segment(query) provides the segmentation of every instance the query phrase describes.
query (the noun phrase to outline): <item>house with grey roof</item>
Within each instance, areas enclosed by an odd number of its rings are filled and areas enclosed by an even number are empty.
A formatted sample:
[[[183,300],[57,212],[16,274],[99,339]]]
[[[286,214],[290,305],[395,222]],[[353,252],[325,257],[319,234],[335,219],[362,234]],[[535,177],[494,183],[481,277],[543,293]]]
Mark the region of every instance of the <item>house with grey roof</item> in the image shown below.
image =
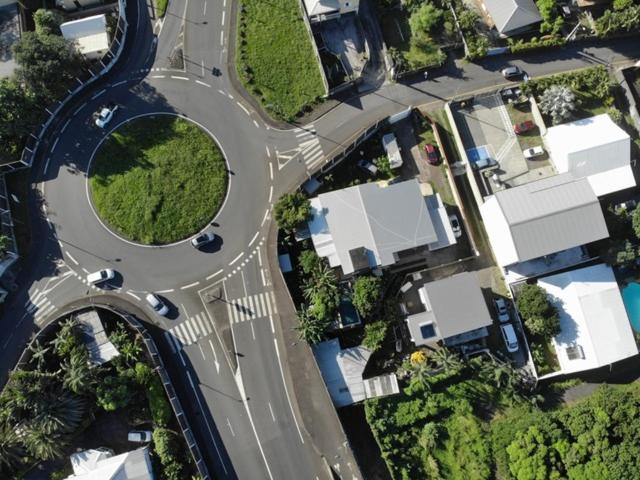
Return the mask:
[[[113,452],[102,449],[94,450],[86,450],[72,454],[70,459],[74,473],[64,480],[155,480],[148,447],[144,447],[115,456]]]
[[[564,173],[497,192],[486,200],[480,207],[481,216],[498,264],[503,267],[539,258],[606,238],[609,236],[601,206],[588,178],[576,178],[570,173]]]
[[[489,335],[487,327],[493,323],[475,272],[463,272],[453,276],[424,284],[418,291],[423,310],[407,316],[405,320],[412,340],[416,346],[427,345],[434,345],[441,341],[448,346],[455,346],[464,343],[481,339]]]
[[[311,200],[311,219],[307,222],[316,253],[321,257],[327,258],[331,267],[341,267],[345,275],[372,268],[389,266],[397,262],[399,253],[422,246],[444,247],[443,243],[454,244],[455,240],[450,224],[443,225],[439,209],[430,209],[416,179],[385,186],[375,183],[369,183],[321,194]],[[443,235],[439,240],[433,217]]]
[[[509,36],[524,32],[530,29],[542,20],[538,8],[533,0],[482,0],[482,8],[486,14],[490,16],[497,31],[503,36]]]

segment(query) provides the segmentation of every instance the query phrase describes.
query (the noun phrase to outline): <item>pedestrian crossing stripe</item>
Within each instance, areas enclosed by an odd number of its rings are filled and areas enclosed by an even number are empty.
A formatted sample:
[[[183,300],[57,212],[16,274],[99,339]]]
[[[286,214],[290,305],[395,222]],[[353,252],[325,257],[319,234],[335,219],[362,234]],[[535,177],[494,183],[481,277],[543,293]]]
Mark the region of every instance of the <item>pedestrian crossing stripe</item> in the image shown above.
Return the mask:
[[[39,324],[47,317],[56,310],[57,307],[41,292],[36,288],[33,294],[26,305],[26,312],[33,315],[36,323]]]
[[[227,302],[227,312],[229,320],[231,324],[243,322],[247,320],[252,320],[262,318],[266,318],[278,312],[275,303],[275,297],[273,292],[263,292],[233,300]]]
[[[174,352],[176,352],[186,346],[196,343],[199,339],[207,337],[213,333],[213,327],[209,318],[205,312],[200,312],[172,328],[164,333],[166,339]]]

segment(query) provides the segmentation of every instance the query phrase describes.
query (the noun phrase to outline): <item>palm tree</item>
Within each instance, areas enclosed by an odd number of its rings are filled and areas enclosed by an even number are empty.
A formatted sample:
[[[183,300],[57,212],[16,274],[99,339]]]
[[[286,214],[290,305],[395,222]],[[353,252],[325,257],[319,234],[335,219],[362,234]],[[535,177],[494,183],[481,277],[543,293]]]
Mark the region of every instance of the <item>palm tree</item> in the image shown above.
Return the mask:
[[[461,370],[464,364],[458,355],[447,348],[443,347],[438,349],[430,356],[436,364],[441,368],[448,372],[457,371]]]
[[[73,316],[60,323],[60,328],[55,337],[51,343],[56,353],[61,356],[66,356],[73,347],[75,338],[75,330],[77,326],[77,321]]]
[[[322,292],[328,297],[336,296],[338,293],[338,287],[335,274],[331,268],[324,263],[321,263],[318,269],[313,272],[312,276],[305,281],[303,288],[303,294],[307,300],[313,299],[317,293]]]
[[[65,392],[58,395],[52,394],[48,402],[37,411],[33,412],[34,414],[29,423],[30,430],[38,430],[48,434],[65,433],[70,433],[76,430],[81,423],[86,409],[86,405],[85,400],[69,392]]]
[[[95,379],[94,371],[87,360],[87,356],[83,353],[75,352],[69,360],[64,360],[61,365],[64,373],[63,380],[63,385],[74,393],[79,394],[84,392],[93,390]]]
[[[296,328],[300,336],[300,338],[310,344],[314,344],[318,343],[324,339],[325,331],[327,327],[327,323],[319,320],[312,315],[307,308],[303,307],[297,313],[299,324]]]
[[[13,427],[8,424],[2,424],[0,427],[0,472],[4,472],[6,473],[12,470],[24,460],[26,452],[15,427]]]
[[[56,434],[49,434],[41,430],[27,427],[21,432],[21,437],[29,453],[38,460],[53,460],[62,456],[64,447],[66,446],[66,440],[62,435]]]
[[[29,349],[32,353],[32,357],[29,361],[30,364],[35,363],[36,369],[42,371],[45,364],[47,354],[51,349],[50,345],[46,347],[40,343],[40,341],[36,339],[29,347]]]

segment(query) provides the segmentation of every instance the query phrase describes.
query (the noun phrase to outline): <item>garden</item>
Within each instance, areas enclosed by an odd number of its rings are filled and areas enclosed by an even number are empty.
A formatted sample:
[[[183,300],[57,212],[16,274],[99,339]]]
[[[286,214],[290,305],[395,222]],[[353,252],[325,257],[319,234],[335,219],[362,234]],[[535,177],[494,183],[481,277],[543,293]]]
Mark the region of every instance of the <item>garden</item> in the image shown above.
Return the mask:
[[[300,4],[295,0],[246,0],[239,6],[236,61],[237,72],[245,88],[259,100],[266,111],[277,119],[289,122],[315,105],[326,93],[319,64],[315,54],[310,35],[304,23]]]
[[[227,191],[228,174],[225,160],[220,149],[209,135],[192,122],[178,117],[161,115],[139,118],[126,124],[113,133],[101,146],[92,163],[89,179],[91,198],[97,213],[105,223],[119,234],[133,241],[153,245],[166,244],[182,240],[198,232],[212,220],[222,205]]]
[[[119,350],[119,355],[106,364],[94,365],[89,362],[88,352],[82,341],[77,321],[72,317],[63,320],[31,345],[27,363],[11,373],[8,381],[0,396],[0,474],[5,478],[18,478],[39,465],[50,472],[50,479],[61,479],[72,473],[68,456],[80,449],[106,447],[118,454],[140,447],[126,442],[128,430],[153,430],[152,457],[154,471],[162,480],[180,480],[190,477],[196,472],[165,393],[162,383],[145,354],[141,339],[124,326],[120,317],[107,311],[99,310],[110,341]]]

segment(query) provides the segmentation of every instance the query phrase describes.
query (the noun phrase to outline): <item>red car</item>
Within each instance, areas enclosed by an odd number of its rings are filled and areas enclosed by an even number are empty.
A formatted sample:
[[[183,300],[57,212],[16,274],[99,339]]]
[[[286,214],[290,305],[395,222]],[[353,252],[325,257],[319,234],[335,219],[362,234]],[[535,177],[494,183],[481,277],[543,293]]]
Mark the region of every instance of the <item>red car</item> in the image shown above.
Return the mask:
[[[427,160],[429,164],[434,165],[438,165],[440,162],[440,157],[438,152],[436,148],[431,144],[426,144],[424,147],[425,152],[427,156]]]
[[[534,129],[536,124],[532,121],[526,121],[521,123],[514,125],[514,131],[517,135],[518,134],[524,133]]]

